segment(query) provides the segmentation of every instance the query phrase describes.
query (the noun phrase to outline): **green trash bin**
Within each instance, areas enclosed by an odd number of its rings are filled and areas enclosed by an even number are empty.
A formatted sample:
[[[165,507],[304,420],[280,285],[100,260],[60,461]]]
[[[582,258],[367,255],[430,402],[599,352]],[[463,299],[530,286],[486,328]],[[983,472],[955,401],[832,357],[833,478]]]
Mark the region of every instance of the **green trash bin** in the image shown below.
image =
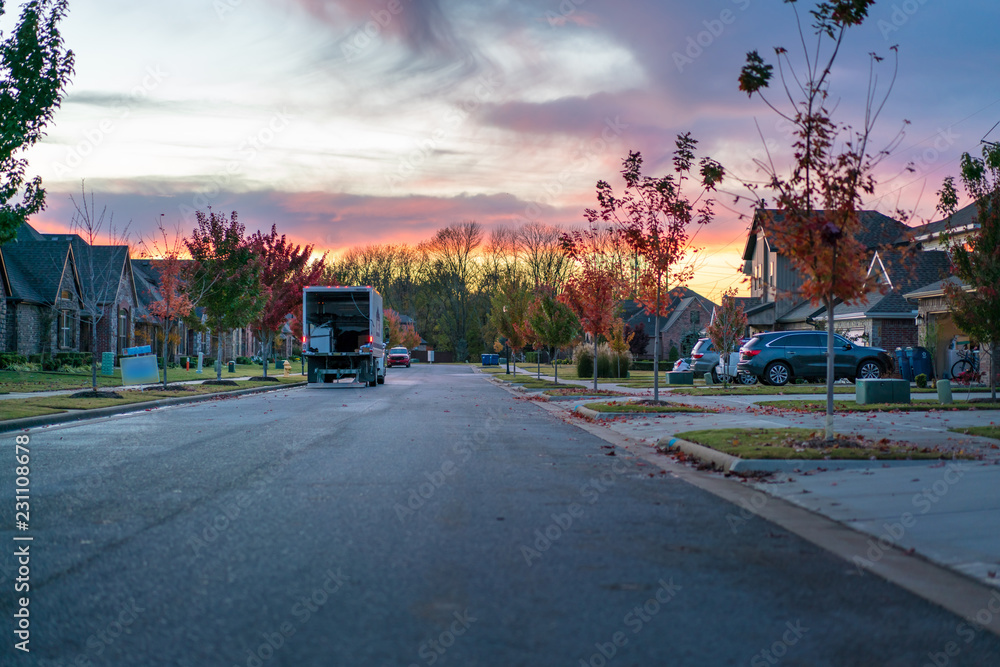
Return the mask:
[[[236,364],[235,361],[229,361],[228,364],[228,372],[233,373],[235,373],[235,368]]]

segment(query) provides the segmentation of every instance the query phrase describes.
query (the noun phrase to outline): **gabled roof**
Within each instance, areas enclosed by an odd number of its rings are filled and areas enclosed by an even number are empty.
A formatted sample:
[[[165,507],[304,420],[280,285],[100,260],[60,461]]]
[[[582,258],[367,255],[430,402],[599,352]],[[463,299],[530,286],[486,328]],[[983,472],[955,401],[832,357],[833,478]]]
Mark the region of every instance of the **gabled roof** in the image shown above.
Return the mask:
[[[859,212],[861,227],[857,239],[869,249],[874,249],[882,246],[901,243],[911,229],[903,223],[874,210],[865,210]],[[751,226],[743,253],[742,260],[749,261],[753,259],[756,243],[757,231],[763,229],[766,235],[768,226],[782,223],[784,219],[784,214],[774,209],[763,209],[756,212]],[[817,211],[816,216],[822,216],[825,211]]]
[[[16,240],[4,246],[4,258],[10,285],[10,297],[32,303],[50,305],[56,302],[65,270],[69,269],[79,291],[79,282],[75,270],[71,245],[65,241],[58,242],[48,241]]]
[[[666,295],[669,299],[666,307],[670,314],[665,317],[661,316],[661,331],[670,328],[691,305],[698,302],[707,313],[712,313],[716,304],[686,286],[679,286],[670,290]],[[642,305],[633,300],[625,300],[621,302],[623,312],[622,316],[626,323],[634,329],[641,325],[643,329],[650,337],[655,336],[655,324],[654,317],[646,313]]]
[[[957,285],[967,291],[971,289],[971,285],[963,284],[959,278],[954,276],[949,276],[948,278],[929,284],[907,293],[903,295],[909,299],[918,299],[938,297],[943,296],[944,292],[944,288],[946,284],[952,284]]]
[[[929,240],[939,236],[943,233],[950,231],[955,232],[965,232],[980,228],[980,224],[976,220],[978,213],[978,207],[974,201],[956,212],[951,216],[923,225],[911,228],[910,232],[917,241]]]
[[[159,273],[150,260],[132,260],[131,264],[137,297],[137,316],[142,321],[148,321],[153,319],[149,311],[149,306],[162,298],[158,287]]]

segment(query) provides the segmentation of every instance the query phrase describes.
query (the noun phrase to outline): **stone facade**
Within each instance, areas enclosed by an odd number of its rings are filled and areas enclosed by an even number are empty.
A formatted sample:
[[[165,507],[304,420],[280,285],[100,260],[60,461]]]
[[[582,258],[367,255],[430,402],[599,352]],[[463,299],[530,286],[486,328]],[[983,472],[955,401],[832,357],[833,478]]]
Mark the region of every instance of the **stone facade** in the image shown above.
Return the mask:
[[[661,329],[661,357],[666,360],[672,347],[676,346],[680,355],[685,356],[689,354],[701,331],[709,324],[712,312],[706,309],[700,299],[694,299],[680,315],[677,321],[668,328]],[[649,345],[650,354],[652,354],[652,341]]]
[[[120,277],[117,291],[113,300],[102,308],[102,316],[97,326],[98,347],[97,352],[112,351],[119,355],[123,348],[134,345],[135,335],[135,312],[136,304],[132,286],[130,269],[126,266]],[[123,313],[126,325],[124,336],[120,335],[120,320]]]
[[[16,347],[16,352],[25,355],[39,354],[40,350],[41,332],[42,328],[39,307],[31,304],[19,303],[16,307],[15,317],[16,323],[12,344]]]

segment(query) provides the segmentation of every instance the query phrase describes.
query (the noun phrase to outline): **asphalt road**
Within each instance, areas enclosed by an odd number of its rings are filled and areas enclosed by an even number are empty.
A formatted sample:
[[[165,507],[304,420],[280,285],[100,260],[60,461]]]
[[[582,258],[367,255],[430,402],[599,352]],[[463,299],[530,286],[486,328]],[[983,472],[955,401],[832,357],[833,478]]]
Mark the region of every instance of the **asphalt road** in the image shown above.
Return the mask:
[[[991,665],[1000,663],[999,639],[759,518],[733,527],[739,508],[610,448],[606,442],[495,386],[465,366],[392,368],[386,385],[375,388],[327,385],[158,410],[35,431],[30,434],[30,529],[16,534],[30,537],[30,654],[14,650],[14,523],[14,434],[3,435],[0,513],[3,517],[0,604],[4,624],[0,660],[5,665],[165,665],[270,667],[274,665],[699,665]]]

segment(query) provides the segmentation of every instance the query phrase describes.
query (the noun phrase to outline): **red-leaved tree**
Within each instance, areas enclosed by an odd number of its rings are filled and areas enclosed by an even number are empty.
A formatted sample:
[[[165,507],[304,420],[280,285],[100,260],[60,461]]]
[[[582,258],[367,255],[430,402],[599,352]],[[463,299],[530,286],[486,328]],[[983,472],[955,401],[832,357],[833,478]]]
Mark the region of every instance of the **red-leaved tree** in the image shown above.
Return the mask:
[[[180,234],[176,232],[172,243],[161,223],[159,227],[160,240],[152,242],[153,252],[161,257],[155,268],[158,273],[158,290],[161,298],[149,305],[149,312],[159,321],[163,334],[162,338],[163,388],[167,387],[167,364],[168,342],[172,329],[176,322],[190,314],[193,308],[185,278],[184,263],[179,257],[185,245]]]
[[[869,145],[874,135],[874,126],[893,84],[883,94],[877,91],[875,70],[882,58],[871,53],[871,71],[863,117],[858,127],[834,121],[830,97],[830,85],[836,60],[848,29],[863,24],[875,0],[834,0],[818,3],[811,12],[816,39],[810,52],[801,22],[798,35],[805,57],[805,67],[795,68],[785,47],[775,47],[781,80],[777,94],[786,96],[787,104],[783,109],[763,95],[772,82],[774,68],[755,51],[750,52],[739,76],[739,89],[751,97],[756,95],[791,126],[793,159],[788,175],[782,175],[772,162],[757,162],[764,173],[778,213],[767,227],[768,239],[802,276],[801,296],[825,306],[827,321],[827,407],[825,438],[833,440],[834,308],[839,301],[849,303],[865,296],[874,286],[867,282],[868,247],[860,238],[864,229],[861,217],[865,196],[874,194],[876,183],[873,170],[895,145],[874,152]],[[758,209],[764,209],[762,197],[755,193]]]
[[[260,282],[262,293],[263,307],[258,317],[253,321],[252,326],[259,334],[264,377],[267,377],[267,368],[275,338],[287,321],[287,316],[302,311],[302,291],[304,287],[318,282],[322,276],[326,255],[317,261],[309,262],[314,249],[312,245],[301,246],[292,244],[284,235],[278,235],[275,225],[268,234],[258,231],[251,237],[249,242],[253,252],[261,266]]]
[[[739,349],[740,341],[745,331],[747,324],[747,319],[742,306],[736,299],[736,288],[731,288],[724,293],[721,300],[721,304],[715,311],[713,320],[706,329],[708,335],[723,364],[723,383],[727,388],[730,378],[729,371],[730,355]]]
[[[597,185],[598,209],[587,209],[586,216],[591,223],[599,221],[616,223],[629,247],[645,262],[637,287],[637,300],[655,320],[654,359],[654,400],[658,400],[659,388],[658,378],[660,351],[660,317],[668,315],[666,308],[671,300],[663,298],[671,287],[685,284],[693,276],[694,266],[686,261],[693,252],[689,228],[692,223],[707,224],[713,217],[713,200],[705,196],[723,179],[723,168],[715,160],[705,157],[699,163],[698,189],[693,197],[688,191],[695,162],[694,150],[698,142],[687,133],[677,135],[673,160],[674,173],[659,177],[642,176],[642,155],[632,151],[623,162],[622,174],[626,187],[621,196],[616,196],[610,184],[600,180]]]
[[[577,265],[577,270],[567,279],[559,298],[572,309],[579,319],[583,331],[592,336],[594,349],[594,366],[593,385],[597,391],[597,350],[599,337],[608,333],[616,317],[615,312],[623,290],[622,270],[613,254],[608,252],[609,242],[614,234],[593,224],[590,229],[565,233],[561,238],[563,250]]]

